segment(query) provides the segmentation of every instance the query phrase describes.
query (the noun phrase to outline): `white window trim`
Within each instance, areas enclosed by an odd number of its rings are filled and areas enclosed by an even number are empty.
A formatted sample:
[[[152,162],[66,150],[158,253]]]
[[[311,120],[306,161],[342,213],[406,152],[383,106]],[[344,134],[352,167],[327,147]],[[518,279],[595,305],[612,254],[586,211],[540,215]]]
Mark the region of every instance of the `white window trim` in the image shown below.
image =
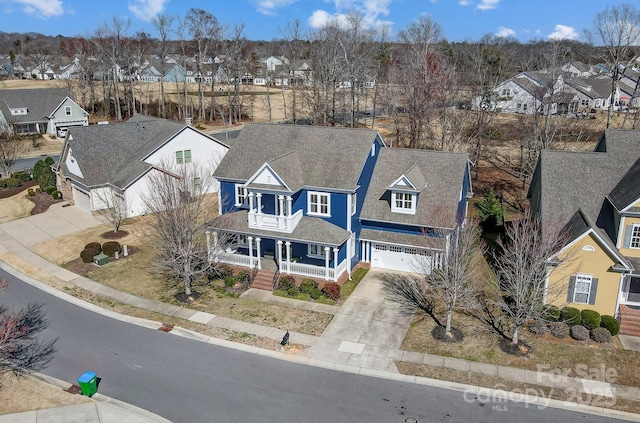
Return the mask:
[[[629,248],[632,249],[640,249],[640,224],[633,224],[632,228],[631,229],[631,236],[629,240]],[[634,242],[634,238],[635,239],[638,246],[633,246]],[[636,232],[636,230],[638,231],[637,236],[633,236]]]
[[[572,302],[578,304],[589,304],[590,298],[590,294],[593,281],[593,277],[591,275],[583,274],[576,274]],[[577,288],[578,286],[578,279],[581,278],[588,279],[588,289],[586,293],[586,301],[582,302],[583,301],[576,301],[576,294],[585,294],[585,292],[578,292]]]
[[[409,193],[400,191],[392,191],[391,206],[391,211],[397,213],[411,214],[415,214],[416,208],[417,198],[417,194],[413,193]],[[400,194],[407,195],[405,194],[411,195],[411,208],[397,207],[396,202],[396,194]]]
[[[326,246],[319,244],[308,244],[308,249],[307,256],[311,258],[325,258],[325,253],[324,251]],[[312,253],[312,246],[314,246],[318,247],[319,253],[317,254]]]
[[[356,214],[357,210],[357,193],[352,193],[351,196],[351,216],[353,216]]]
[[[70,116],[72,115],[72,111],[71,106],[65,106],[65,114],[66,116]]]
[[[247,237],[248,236],[240,234],[236,234],[236,245],[240,247],[244,247],[248,246],[248,242]]]
[[[313,216],[331,217],[331,196],[329,193],[312,191],[307,191],[307,214]],[[312,204],[311,199],[313,195],[318,195],[318,204],[317,202],[318,212],[312,212]],[[327,200],[327,213],[323,213],[319,210],[321,210],[321,198],[326,196]]]
[[[248,203],[248,190],[241,185],[243,184],[235,184],[234,187],[234,202],[235,206],[239,207],[246,206]],[[244,198],[242,202],[240,202],[239,188],[240,189],[242,189],[244,193]]]

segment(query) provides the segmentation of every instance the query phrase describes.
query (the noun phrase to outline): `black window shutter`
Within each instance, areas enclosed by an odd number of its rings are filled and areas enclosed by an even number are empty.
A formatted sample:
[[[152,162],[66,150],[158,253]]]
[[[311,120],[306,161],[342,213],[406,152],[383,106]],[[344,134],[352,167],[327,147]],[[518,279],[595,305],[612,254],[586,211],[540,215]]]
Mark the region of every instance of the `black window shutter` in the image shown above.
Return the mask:
[[[595,303],[597,288],[598,283],[598,279],[596,278],[592,278],[590,290],[589,299],[589,303],[590,305],[594,305]]]
[[[574,276],[570,276],[569,281],[568,294],[567,298],[567,302],[572,303],[573,301],[574,292],[575,288],[575,283],[576,277]]]

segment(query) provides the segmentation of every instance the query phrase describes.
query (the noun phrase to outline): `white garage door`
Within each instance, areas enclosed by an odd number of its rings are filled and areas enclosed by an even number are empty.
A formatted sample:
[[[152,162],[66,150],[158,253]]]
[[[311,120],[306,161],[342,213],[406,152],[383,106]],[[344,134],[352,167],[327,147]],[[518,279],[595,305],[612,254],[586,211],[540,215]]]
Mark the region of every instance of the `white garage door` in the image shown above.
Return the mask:
[[[431,269],[431,257],[428,256],[426,250],[419,249],[412,247],[407,247],[378,243],[372,243],[372,257],[371,261],[372,267],[394,270],[423,273],[430,273]]]
[[[90,200],[90,196],[87,194],[73,187],[73,197],[75,205],[87,212],[91,214]]]

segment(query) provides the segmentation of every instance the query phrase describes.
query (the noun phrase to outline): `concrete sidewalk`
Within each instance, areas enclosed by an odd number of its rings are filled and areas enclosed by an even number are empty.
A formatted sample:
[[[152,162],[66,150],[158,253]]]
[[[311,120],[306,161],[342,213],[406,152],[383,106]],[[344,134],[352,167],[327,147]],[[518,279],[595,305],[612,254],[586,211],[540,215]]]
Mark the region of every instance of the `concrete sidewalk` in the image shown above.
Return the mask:
[[[498,377],[511,380],[561,389],[594,389],[613,394],[621,398],[640,400],[640,389],[633,387],[606,385],[593,386],[581,379],[567,378],[558,382],[557,375],[400,350],[412,318],[401,313],[397,306],[385,299],[382,289],[382,271],[372,268],[341,307],[322,305],[274,296],[264,291],[250,290],[244,295],[249,298],[332,314],[335,316],[320,337],[294,332],[289,333],[291,342],[311,347],[299,354],[288,353],[286,349],[276,351],[209,337],[177,326],[169,333],[209,343],[304,364],[378,377],[472,392],[489,392],[493,396],[534,403],[541,398],[518,397],[503,391],[399,374],[393,361],[403,361]],[[113,289],[59,267],[30,251],[27,246],[103,223],[72,206],[54,208],[49,212],[0,225],[0,254],[10,251],[33,266],[64,281],[99,295],[105,296],[126,304],[158,313],[208,325],[269,338],[279,341],[284,334],[284,330],[235,320],[139,297]],[[127,316],[107,310],[64,293],[23,274],[0,261],[1,268],[58,297],[107,316],[154,329],[159,329],[163,323]],[[52,420],[58,413],[75,421],[85,413],[100,420],[79,420],[84,421],[110,421],[101,415],[116,416],[129,409],[125,406],[114,411],[102,405],[92,407],[66,407],[50,410]],[[581,406],[580,411],[640,421],[640,416],[596,407]],[[18,421],[35,421],[47,411],[39,411],[11,420],[12,416],[0,416],[0,423]],[[134,421],[165,421],[154,419],[151,413],[147,416],[132,413],[129,417]],[[557,401],[550,406],[575,410],[576,404]],[[45,421],[72,421],[62,419]]]

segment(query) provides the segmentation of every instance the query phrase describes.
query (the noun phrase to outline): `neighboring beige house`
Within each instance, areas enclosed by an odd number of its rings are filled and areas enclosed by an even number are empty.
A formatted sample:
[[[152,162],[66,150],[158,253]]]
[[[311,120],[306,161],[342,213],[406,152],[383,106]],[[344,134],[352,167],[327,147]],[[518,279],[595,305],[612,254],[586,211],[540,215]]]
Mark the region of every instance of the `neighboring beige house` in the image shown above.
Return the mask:
[[[561,287],[563,294],[561,298],[547,299],[560,306],[565,304],[580,309],[591,309],[603,314],[621,317],[623,333],[640,335],[640,329],[634,320],[624,317],[636,313],[632,308],[640,306],[640,131],[610,129],[605,131],[593,152],[542,151],[528,193],[532,212],[542,220],[543,230],[559,224],[564,227],[567,237],[564,247],[549,261],[552,266],[548,280],[548,287]]]

